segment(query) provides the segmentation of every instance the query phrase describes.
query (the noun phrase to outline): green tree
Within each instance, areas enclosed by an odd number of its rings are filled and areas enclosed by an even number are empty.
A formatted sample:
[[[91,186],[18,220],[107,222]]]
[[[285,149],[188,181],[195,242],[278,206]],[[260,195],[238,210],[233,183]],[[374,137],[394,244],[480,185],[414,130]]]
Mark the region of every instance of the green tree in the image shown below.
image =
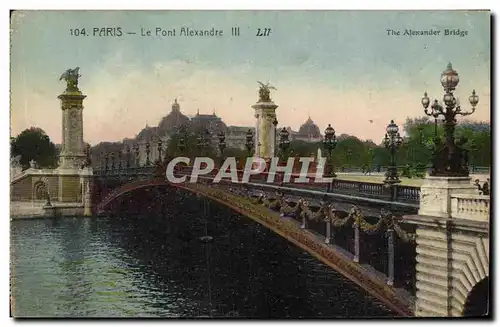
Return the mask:
[[[53,168],[57,167],[58,161],[58,155],[56,147],[51,141],[49,137],[41,128],[32,127],[23,131],[17,136],[15,138],[11,138],[11,158],[20,155],[20,162],[23,168],[28,168],[30,160],[35,160],[40,168]]]

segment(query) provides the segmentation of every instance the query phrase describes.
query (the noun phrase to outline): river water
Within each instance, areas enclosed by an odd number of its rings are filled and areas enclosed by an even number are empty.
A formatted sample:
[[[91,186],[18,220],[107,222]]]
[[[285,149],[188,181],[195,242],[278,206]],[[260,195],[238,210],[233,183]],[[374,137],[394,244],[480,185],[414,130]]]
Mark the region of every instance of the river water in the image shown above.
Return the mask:
[[[269,318],[385,317],[395,315],[366,292],[304,251],[251,220],[211,202],[207,210],[201,199],[176,193],[168,202],[168,213],[104,218],[77,218],[18,220],[11,222],[11,252],[12,314],[17,317],[214,317]],[[207,234],[214,238],[207,244],[199,239]]]

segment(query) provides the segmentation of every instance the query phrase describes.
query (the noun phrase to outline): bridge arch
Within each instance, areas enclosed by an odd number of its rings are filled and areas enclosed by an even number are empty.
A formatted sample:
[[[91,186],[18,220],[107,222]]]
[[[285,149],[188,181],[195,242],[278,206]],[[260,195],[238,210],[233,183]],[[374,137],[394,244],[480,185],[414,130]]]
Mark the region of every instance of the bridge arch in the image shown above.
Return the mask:
[[[476,314],[481,306],[480,299],[487,299],[489,282],[489,238],[481,237],[477,235],[457,233],[452,236],[451,270],[452,288],[451,292],[452,298],[451,309],[453,316],[463,316],[471,313]],[[482,302],[484,309],[488,302]],[[486,291],[484,288],[486,282]]]
[[[98,205],[98,212],[104,213],[110,203],[136,190],[147,189],[157,186],[170,186],[175,189],[186,191],[203,198],[223,205],[240,214],[249,218],[266,227],[309,253],[365,290],[373,296],[384,303],[391,309],[403,316],[409,316],[413,314],[408,301],[399,295],[381,279],[376,278],[370,274],[366,274],[366,270],[350,259],[346,259],[345,254],[332,249],[324,242],[318,240],[313,234],[302,228],[297,224],[281,218],[280,213],[273,210],[267,212],[262,206],[242,198],[243,202],[239,203],[240,194],[231,192],[222,188],[214,188],[207,185],[187,183],[179,184],[171,183],[162,178],[151,180],[134,181],[120,186],[105,197],[103,201]],[[343,216],[349,214],[341,210],[336,210]]]
[[[468,317],[478,317],[483,316],[488,314],[489,306],[489,277],[486,277],[476,284],[469,293],[464,306],[463,316]]]

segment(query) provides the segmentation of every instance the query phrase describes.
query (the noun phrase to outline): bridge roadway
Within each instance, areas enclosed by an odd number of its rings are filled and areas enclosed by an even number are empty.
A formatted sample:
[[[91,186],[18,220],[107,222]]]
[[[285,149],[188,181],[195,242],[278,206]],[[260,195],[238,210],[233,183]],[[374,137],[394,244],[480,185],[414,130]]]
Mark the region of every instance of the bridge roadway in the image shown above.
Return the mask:
[[[234,183],[225,178],[218,184],[211,183],[216,173],[206,176],[199,176],[198,183],[169,183],[162,175],[151,179],[152,174],[144,172],[135,176],[130,174],[98,175],[94,182],[97,190],[108,183],[108,188],[97,197],[102,199],[97,206],[98,215],[113,211],[120,199],[138,190],[151,189],[157,186],[168,185],[192,192],[222,204],[263,225],[310,253],[315,257],[339,272],[380,300],[399,315],[406,316],[413,316],[414,298],[411,293],[401,287],[395,287],[395,258],[394,254],[395,236],[399,236],[412,247],[412,234],[406,231],[400,226],[401,218],[395,217],[388,209],[403,213],[416,213],[418,205],[413,203],[391,200],[387,193],[378,194],[380,198],[370,198],[361,196],[363,191],[375,193],[379,188],[359,186],[363,184],[355,181],[349,189],[359,192],[357,196],[346,194],[347,187],[341,189],[344,193],[333,193],[336,189],[324,184],[316,184],[310,183],[301,185],[284,183],[280,180],[272,184],[263,183],[268,174],[255,175],[249,183]],[[381,234],[387,249],[387,263],[384,272],[377,271],[361,251],[367,248],[361,241],[362,234]],[[354,244],[348,249],[343,249],[338,243],[343,243],[342,233],[335,233],[336,229],[345,227],[349,230],[350,235],[354,234]],[[192,168],[188,167],[175,172],[177,176],[189,176]],[[400,196],[415,197],[415,190],[405,193],[400,191]],[[292,180],[298,176],[292,176]]]

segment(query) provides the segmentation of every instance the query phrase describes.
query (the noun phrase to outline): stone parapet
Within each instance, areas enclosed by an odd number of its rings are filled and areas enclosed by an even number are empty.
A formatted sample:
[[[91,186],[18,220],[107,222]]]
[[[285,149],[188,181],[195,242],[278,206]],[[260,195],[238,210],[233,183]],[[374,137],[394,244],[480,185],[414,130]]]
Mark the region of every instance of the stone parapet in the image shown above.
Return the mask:
[[[447,218],[452,217],[452,207],[451,200],[453,196],[458,194],[465,195],[463,194],[478,195],[477,188],[471,184],[471,177],[441,177],[427,176],[420,190],[420,202],[419,215]]]

